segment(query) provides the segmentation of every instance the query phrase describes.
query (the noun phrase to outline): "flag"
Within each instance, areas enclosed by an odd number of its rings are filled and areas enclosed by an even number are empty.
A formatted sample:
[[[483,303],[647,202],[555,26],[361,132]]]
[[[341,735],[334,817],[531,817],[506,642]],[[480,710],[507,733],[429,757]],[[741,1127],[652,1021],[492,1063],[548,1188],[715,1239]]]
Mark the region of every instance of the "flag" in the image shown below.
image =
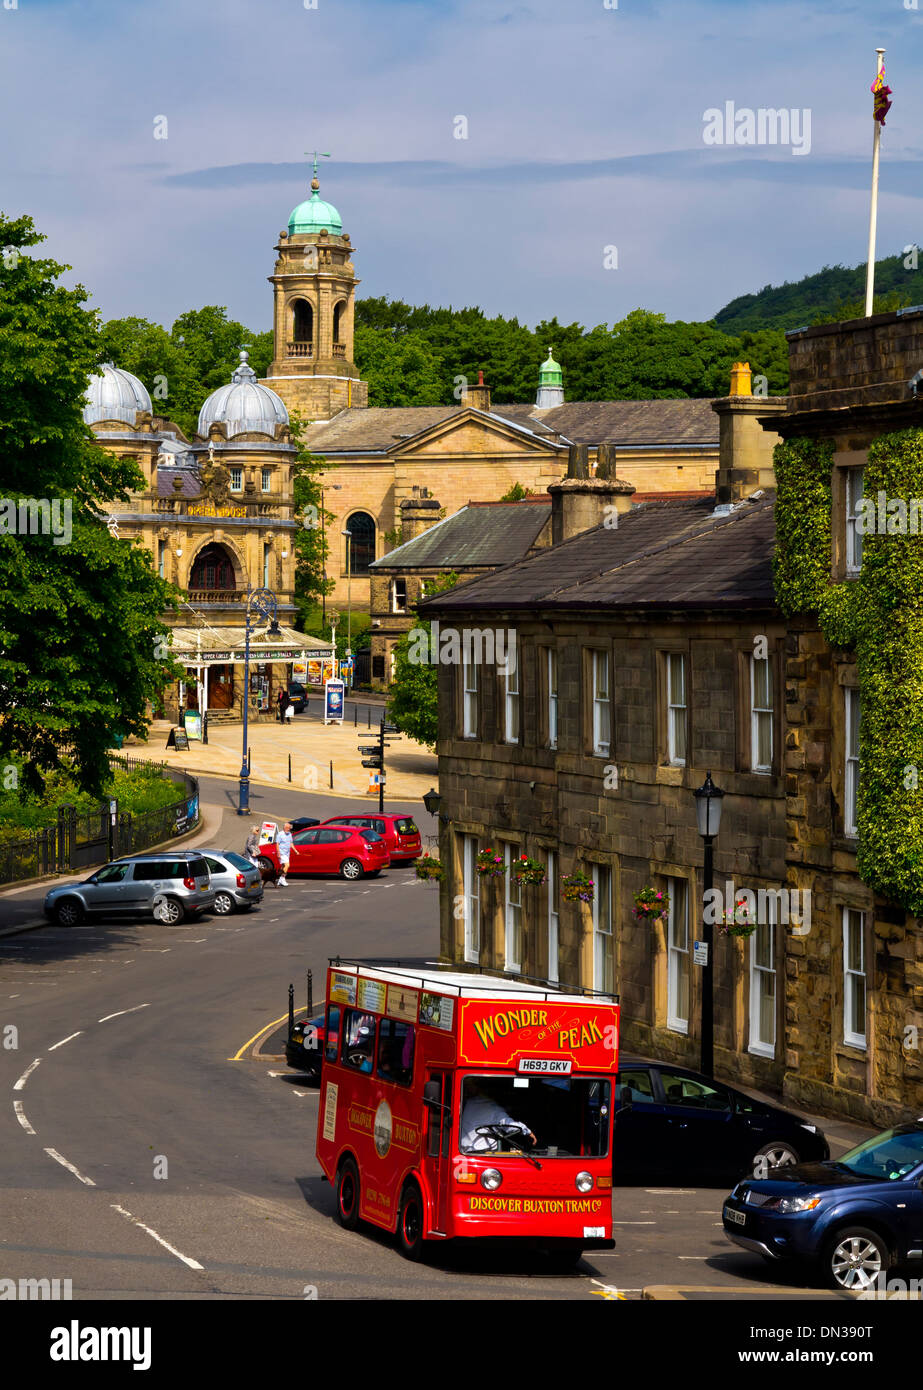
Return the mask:
[[[885,119],[892,105],[890,98],[892,90],[889,86],[885,85],[885,71],[883,66],[881,71],[876,78],[870,89],[874,97],[873,118],[883,126],[885,125]]]

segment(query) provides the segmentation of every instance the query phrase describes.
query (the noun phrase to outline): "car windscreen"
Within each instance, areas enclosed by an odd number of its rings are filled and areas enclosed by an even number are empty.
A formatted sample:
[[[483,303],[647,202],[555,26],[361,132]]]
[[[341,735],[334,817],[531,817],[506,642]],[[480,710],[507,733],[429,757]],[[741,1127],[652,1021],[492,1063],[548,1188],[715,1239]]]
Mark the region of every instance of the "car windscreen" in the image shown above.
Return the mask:
[[[520,1149],[539,1158],[574,1157],[604,1157],[608,1151],[610,1102],[610,1083],[609,1079],[565,1076],[541,1076],[523,1077],[511,1074],[466,1077],[461,1092],[460,1145],[461,1153],[514,1153]]]
[[[397,833],[403,835],[409,835],[418,833],[418,828],[412,818],[398,818],[394,823]]]
[[[842,1155],[837,1163],[860,1176],[880,1180],[896,1180],[905,1176],[923,1161],[923,1127],[895,1127],[875,1136]]]

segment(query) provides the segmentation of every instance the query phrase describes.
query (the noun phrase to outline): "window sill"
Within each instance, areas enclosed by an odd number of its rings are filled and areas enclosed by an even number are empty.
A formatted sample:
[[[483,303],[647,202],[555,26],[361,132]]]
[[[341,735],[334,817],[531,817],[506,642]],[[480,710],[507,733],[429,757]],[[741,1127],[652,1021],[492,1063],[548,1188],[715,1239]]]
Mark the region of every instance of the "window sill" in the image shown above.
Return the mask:
[[[768,1060],[775,1060],[775,1047],[763,1044],[755,1043],[749,1045],[747,1050],[749,1054]]]

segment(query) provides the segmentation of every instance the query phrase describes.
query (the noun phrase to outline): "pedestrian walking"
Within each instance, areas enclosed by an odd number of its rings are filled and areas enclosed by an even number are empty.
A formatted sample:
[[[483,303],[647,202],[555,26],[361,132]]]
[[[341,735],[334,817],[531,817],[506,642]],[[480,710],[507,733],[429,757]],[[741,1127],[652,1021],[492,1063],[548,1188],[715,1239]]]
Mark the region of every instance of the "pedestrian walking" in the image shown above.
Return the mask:
[[[277,835],[276,842],[280,872],[277,881],[279,886],[287,886],[287,874],[293,840],[291,823],[286,822],[281,833]]]
[[[284,721],[291,724],[295,712],[294,701],[289,698],[284,710]]]
[[[258,866],[259,836],[259,826],[253,825],[247,838],[245,848],[245,856],[256,866]]]
[[[287,718],[290,718],[289,710],[293,710],[292,703],[287,691],[284,689],[280,692],[279,701],[279,712],[280,722],[284,723]]]

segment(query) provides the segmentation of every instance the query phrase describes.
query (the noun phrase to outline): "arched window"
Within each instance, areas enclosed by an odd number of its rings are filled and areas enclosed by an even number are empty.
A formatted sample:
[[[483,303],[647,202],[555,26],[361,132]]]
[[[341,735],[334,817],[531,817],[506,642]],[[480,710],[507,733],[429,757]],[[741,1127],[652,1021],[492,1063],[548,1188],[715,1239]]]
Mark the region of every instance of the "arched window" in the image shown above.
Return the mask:
[[[314,319],[313,308],[309,302],[299,299],[294,302],[293,309],[293,341],[297,343],[313,343],[313,323]]]
[[[220,544],[212,543],[203,548],[196,557],[192,567],[189,585],[190,589],[203,590],[232,590],[236,587],[233,564],[226,550]]]
[[[340,301],[334,306],[333,317],[333,342],[337,344],[341,344],[341,332],[343,315],[346,308],[346,301]]]
[[[353,575],[368,575],[370,565],[375,558],[375,524],[373,519],[368,513],[356,512],[347,520],[346,527],[351,539],[344,544],[351,546],[351,571]],[[346,558],[344,553],[344,568]]]

